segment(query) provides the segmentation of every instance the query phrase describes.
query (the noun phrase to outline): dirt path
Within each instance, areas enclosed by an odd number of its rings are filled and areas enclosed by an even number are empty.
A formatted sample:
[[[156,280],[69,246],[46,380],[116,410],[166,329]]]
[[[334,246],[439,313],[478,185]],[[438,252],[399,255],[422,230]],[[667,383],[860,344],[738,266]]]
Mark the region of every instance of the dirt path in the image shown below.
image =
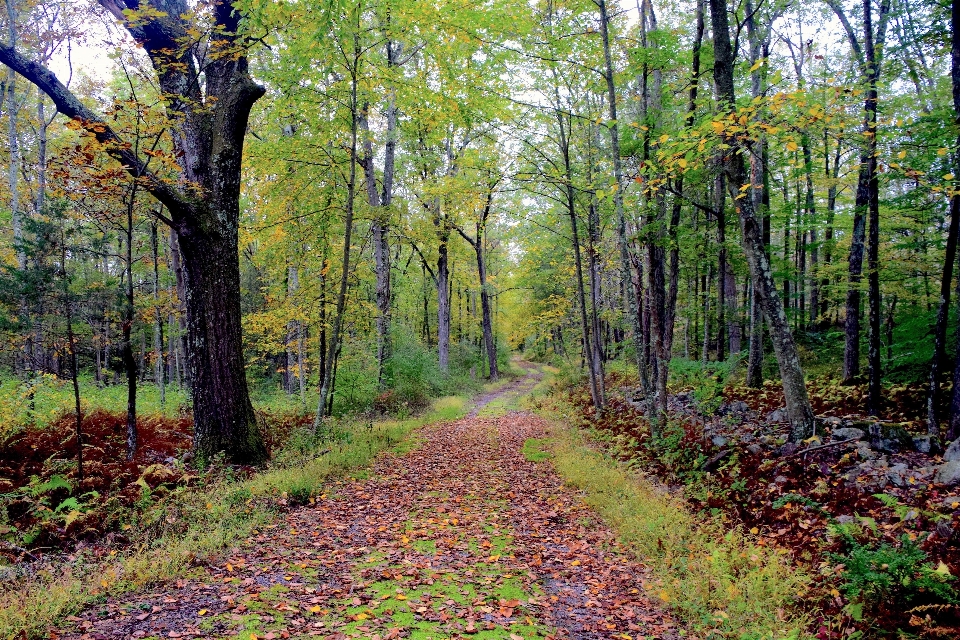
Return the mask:
[[[337,483],[316,505],[293,511],[231,553],[221,565],[201,569],[199,575],[152,593],[142,593],[94,607],[73,621],[73,629],[53,637],[98,640],[118,638],[309,638],[433,639],[466,637],[491,639],[574,638],[675,638],[675,625],[667,615],[646,600],[641,584],[646,571],[618,547],[613,535],[569,488],[565,488],[539,449],[537,440],[546,436],[547,423],[529,413],[513,411],[492,419],[474,416],[422,430],[423,446],[401,457],[383,455],[368,476]],[[521,388],[532,388],[530,374]],[[512,385],[499,394],[517,392]]]

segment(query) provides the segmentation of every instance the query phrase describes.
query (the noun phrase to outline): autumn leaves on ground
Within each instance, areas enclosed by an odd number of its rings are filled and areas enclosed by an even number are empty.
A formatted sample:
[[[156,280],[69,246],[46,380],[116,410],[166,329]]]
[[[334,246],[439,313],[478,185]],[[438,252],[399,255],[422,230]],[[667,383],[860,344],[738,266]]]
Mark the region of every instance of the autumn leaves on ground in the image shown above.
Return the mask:
[[[72,639],[209,637],[274,638],[306,637],[353,638],[672,638],[682,634],[659,598],[649,601],[649,573],[551,467],[545,445],[551,424],[529,412],[509,410],[534,383],[530,376],[498,393],[483,396],[472,414],[457,421],[434,424],[418,432],[413,450],[380,456],[373,468],[329,485],[314,501],[259,529],[214,563],[160,588],[106,599],[85,610],[52,636]]]

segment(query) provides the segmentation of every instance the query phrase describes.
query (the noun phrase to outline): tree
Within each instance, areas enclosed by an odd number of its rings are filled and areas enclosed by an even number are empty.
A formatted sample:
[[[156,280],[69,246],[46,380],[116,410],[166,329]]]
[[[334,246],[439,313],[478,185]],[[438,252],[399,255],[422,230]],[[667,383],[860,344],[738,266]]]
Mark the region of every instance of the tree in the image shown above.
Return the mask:
[[[741,187],[750,184],[745,168],[742,154],[749,151],[736,135],[725,133],[722,138],[731,149],[725,154],[723,164],[727,179],[727,188],[736,205],[739,216],[744,249],[750,269],[754,289],[771,329],[771,335],[780,370],[789,418],[792,424],[791,438],[795,441],[804,439],[814,432],[814,416],[808,397],[798,353],[781,300],[778,296],[763,242],[762,229],[750,198],[744,196]],[[718,99],[732,121],[736,106],[734,86],[734,59],[725,0],[710,0],[711,21],[714,33],[714,77]]]
[[[163,98],[175,160],[180,170],[180,180],[173,180],[151,169],[148,161],[117,135],[105,119],[85,105],[47,68],[9,45],[0,45],[0,60],[46,93],[61,112],[91,136],[166,208],[168,215],[154,213],[177,234],[185,273],[189,363],[193,394],[194,448],[202,459],[223,451],[233,462],[259,464],[268,457],[249,396],[242,354],[238,241],[239,198],[244,136],[251,107],[266,91],[252,80],[248,70],[248,50],[252,41],[242,31],[240,9],[228,1],[193,8],[184,0],[152,0],[144,4],[133,0],[101,0],[101,4],[148,54]]]

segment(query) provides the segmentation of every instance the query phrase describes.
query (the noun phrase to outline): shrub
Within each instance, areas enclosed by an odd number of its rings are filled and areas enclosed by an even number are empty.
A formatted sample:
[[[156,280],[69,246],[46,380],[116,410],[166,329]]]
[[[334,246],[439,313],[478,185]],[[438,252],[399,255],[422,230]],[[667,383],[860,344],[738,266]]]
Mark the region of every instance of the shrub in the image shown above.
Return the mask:
[[[849,554],[831,554],[831,559],[844,565],[844,582],[841,588],[847,597],[863,601],[866,605],[876,608],[894,603],[899,605],[924,604],[934,602],[957,603],[959,598],[951,583],[954,579],[944,564],[937,567],[926,561],[926,553],[906,534],[901,537],[901,545],[897,547],[885,542],[875,547],[853,542]]]

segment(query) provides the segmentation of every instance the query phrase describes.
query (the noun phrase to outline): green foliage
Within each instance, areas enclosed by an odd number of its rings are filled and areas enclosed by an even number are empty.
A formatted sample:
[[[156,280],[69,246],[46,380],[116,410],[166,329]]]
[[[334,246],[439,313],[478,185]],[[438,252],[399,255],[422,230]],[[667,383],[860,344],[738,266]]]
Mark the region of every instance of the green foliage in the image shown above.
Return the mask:
[[[714,412],[722,402],[722,392],[743,359],[744,354],[734,354],[724,361],[711,361],[705,363],[699,360],[694,360],[679,358],[673,358],[669,364],[672,385],[683,388],[692,388],[694,397],[701,411],[708,415]]]
[[[849,598],[863,601],[867,606],[876,607],[893,602],[899,605],[933,602],[958,603],[958,594],[951,583],[955,578],[943,564],[937,567],[926,561],[928,555],[905,533],[901,538],[899,547],[884,542],[877,547],[854,543],[847,554],[830,554],[833,560],[844,565],[842,590]]]

